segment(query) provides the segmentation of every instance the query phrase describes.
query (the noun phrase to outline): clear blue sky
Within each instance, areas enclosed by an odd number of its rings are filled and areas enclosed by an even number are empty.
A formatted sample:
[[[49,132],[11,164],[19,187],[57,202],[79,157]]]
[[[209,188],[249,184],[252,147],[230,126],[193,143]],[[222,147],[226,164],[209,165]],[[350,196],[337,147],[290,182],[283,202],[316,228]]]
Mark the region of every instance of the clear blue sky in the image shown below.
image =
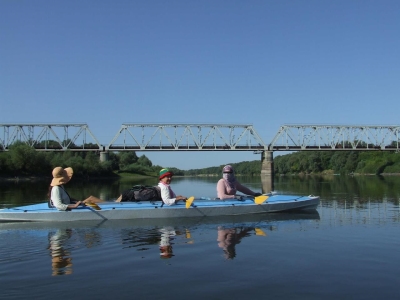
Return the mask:
[[[399,125],[400,67],[400,0],[331,0],[275,1],[263,0],[238,1],[234,0],[157,0],[145,1],[123,0],[71,0],[65,1],[43,0],[0,0],[0,123],[86,123],[101,143],[109,144],[123,123],[183,123],[229,123],[252,124],[266,143],[272,139],[282,124],[295,123],[310,124]],[[156,164],[184,169],[199,168],[261,158],[251,152],[173,153],[144,153]]]

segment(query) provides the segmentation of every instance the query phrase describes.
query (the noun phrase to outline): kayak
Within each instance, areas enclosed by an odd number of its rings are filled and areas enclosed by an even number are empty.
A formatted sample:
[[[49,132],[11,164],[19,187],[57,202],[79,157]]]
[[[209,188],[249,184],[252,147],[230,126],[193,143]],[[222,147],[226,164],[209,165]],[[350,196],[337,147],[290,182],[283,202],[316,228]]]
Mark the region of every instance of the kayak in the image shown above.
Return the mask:
[[[88,206],[84,206],[68,211],[60,211],[55,208],[48,208],[48,202],[17,207],[0,209],[0,222],[19,221],[41,221],[61,222],[76,221],[128,220],[132,219],[137,220],[145,219],[211,217],[269,213],[299,210],[315,210],[319,204],[320,200],[318,196],[303,196],[271,194],[254,198],[245,196],[240,199],[212,200],[202,198],[196,199],[189,205],[182,202],[170,206],[166,205],[162,205],[162,201],[120,202],[105,202],[97,203],[98,209]],[[259,203],[259,199],[264,201]]]

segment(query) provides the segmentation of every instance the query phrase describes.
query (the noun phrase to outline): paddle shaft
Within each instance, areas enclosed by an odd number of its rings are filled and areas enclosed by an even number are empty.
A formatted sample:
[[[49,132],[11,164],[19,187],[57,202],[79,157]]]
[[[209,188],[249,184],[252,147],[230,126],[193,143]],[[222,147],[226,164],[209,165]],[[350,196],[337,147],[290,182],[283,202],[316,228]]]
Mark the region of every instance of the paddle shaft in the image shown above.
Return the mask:
[[[104,220],[109,220],[101,214],[91,207],[87,205],[83,205],[85,206],[83,207],[88,209],[97,215]]]

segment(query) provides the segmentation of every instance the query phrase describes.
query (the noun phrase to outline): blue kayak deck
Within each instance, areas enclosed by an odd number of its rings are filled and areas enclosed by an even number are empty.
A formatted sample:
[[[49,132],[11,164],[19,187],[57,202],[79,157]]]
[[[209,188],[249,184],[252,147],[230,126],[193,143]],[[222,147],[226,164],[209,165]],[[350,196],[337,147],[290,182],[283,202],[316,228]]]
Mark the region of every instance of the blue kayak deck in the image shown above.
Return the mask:
[[[100,206],[101,210],[96,210],[88,206],[84,206],[68,211],[60,211],[55,208],[49,208],[47,202],[11,208],[0,209],[0,221],[63,221],[96,220],[140,219],[163,218],[198,217],[230,216],[235,215],[265,213],[295,210],[315,209],[319,203],[319,197],[311,196],[277,195],[272,195],[263,203],[258,205],[254,203],[254,199],[248,198],[241,200],[234,199],[220,200],[213,200],[195,199],[190,207],[186,209],[186,205],[183,201],[171,206],[166,205],[162,205],[162,201],[122,202],[106,202],[96,203]]]
[[[163,205],[161,201],[143,201],[139,202],[105,202],[97,203],[101,208],[101,210],[111,210],[132,209],[136,210],[154,208],[170,209],[185,208],[185,203],[179,202],[173,206]],[[192,206],[195,207],[215,207],[238,206],[251,206],[255,205],[253,199],[247,199],[239,200],[235,199],[219,200],[214,200],[194,199]],[[3,209],[5,210],[0,210],[0,212],[8,211],[18,213],[28,212],[35,213],[47,212],[51,211],[58,212],[57,208],[49,208],[47,202],[42,203]],[[265,203],[285,203],[294,201],[299,202],[304,201],[308,201],[310,198],[306,196],[274,195],[269,197]],[[83,211],[86,212],[87,208],[83,206],[73,210],[75,212]]]

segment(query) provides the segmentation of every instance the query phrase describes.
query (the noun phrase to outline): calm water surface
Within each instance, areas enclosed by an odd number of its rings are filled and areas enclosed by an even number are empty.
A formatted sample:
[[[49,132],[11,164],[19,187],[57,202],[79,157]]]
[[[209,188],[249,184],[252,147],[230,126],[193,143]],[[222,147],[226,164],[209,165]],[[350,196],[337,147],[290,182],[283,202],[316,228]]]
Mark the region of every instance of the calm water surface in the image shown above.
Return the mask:
[[[321,204],[314,213],[271,214],[258,216],[179,220],[80,222],[56,224],[48,223],[0,223],[0,288],[3,299],[39,298],[44,299],[260,299],[396,299],[400,297],[399,286],[400,264],[398,257],[400,220],[400,177],[333,177],[329,178],[309,177],[280,177],[275,180],[274,189],[280,193],[304,195],[321,195]],[[48,183],[15,183],[0,184],[0,207],[42,202],[46,196]],[[127,182],[72,182],[67,185],[69,193],[76,198],[83,198],[91,194],[107,199],[118,198],[119,191],[137,183]],[[188,196],[215,196],[216,178],[174,178],[173,191]],[[254,190],[262,191],[263,186],[260,177],[245,178],[239,180]],[[156,184],[150,180],[144,184]]]

